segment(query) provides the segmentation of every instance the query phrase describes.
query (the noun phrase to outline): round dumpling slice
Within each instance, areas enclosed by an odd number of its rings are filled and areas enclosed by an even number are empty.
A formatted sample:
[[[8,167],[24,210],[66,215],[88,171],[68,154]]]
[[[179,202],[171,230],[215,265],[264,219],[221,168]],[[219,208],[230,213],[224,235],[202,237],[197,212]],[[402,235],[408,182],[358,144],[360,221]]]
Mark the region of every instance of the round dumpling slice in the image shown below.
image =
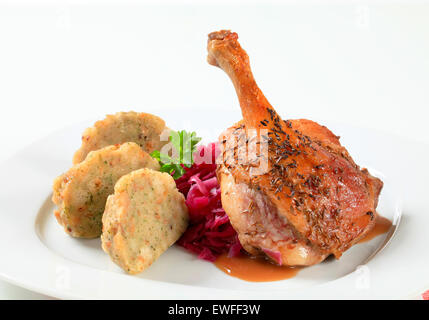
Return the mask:
[[[157,258],[179,239],[186,229],[188,224],[188,212],[184,197],[177,189],[175,182],[169,174],[146,169],[140,169],[122,177],[115,186],[115,193],[109,196],[103,218],[102,246],[104,251],[109,254],[112,260],[129,274],[137,274],[150,266]]]
[[[155,170],[159,170],[159,163],[148,154],[141,149],[136,143],[123,143],[125,144],[105,147],[99,150],[90,152],[84,161],[73,166],[69,171],[55,179],[53,187],[53,194],[52,201],[58,206],[58,210],[54,212],[58,222],[62,225],[67,233],[74,237],[89,238],[100,237],[102,229],[102,216],[108,196],[113,193],[115,183],[123,176],[135,170],[147,167]]]
[[[90,151],[97,150],[110,145],[121,144],[127,142],[136,142],[145,152],[150,153],[155,150],[161,150],[162,146],[168,142],[168,133],[165,140],[162,139],[161,134],[166,130],[165,123],[162,119],[154,115],[146,113],[139,113],[131,111],[132,112],[120,112],[113,115],[109,115],[103,120],[97,121],[94,126],[86,129],[82,136],[82,144],[79,150],[77,150],[73,158],[73,163],[76,164],[82,162]]]

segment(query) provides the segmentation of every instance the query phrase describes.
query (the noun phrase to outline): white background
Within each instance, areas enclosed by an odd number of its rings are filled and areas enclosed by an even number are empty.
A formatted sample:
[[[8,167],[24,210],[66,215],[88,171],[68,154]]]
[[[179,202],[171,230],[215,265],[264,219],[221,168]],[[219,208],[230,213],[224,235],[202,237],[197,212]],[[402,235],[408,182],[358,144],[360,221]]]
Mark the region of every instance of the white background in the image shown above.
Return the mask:
[[[255,77],[271,104],[286,118],[308,118],[320,121],[335,121],[376,129],[428,143],[429,75],[429,4],[343,4],[319,5],[315,2],[261,5],[254,1],[249,6],[235,1],[233,5],[156,5],[101,3],[93,0],[90,5],[46,2],[38,5],[0,3],[0,134],[1,142],[0,161],[41,137],[63,127],[83,120],[103,118],[105,114],[129,110],[154,112],[160,116],[173,112],[188,126],[192,126],[181,112],[182,107],[207,110],[207,117],[200,120],[210,127],[217,127],[210,120],[210,112],[222,113],[233,122],[239,120],[239,108],[232,85],[224,74],[206,63],[206,39],[209,32],[224,28],[231,29],[239,34],[242,45],[249,54]],[[0,282],[0,298],[33,298],[38,296]]]

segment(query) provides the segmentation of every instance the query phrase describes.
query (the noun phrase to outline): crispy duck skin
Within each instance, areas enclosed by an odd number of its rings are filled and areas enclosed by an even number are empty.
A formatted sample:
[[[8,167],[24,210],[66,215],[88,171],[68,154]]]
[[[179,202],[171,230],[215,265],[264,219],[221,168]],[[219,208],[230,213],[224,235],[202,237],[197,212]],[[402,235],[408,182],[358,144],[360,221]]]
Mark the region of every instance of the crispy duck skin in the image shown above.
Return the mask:
[[[324,260],[331,253],[338,259],[343,252],[359,241],[374,227],[378,198],[383,185],[382,181],[370,175],[367,170],[359,168],[339,141],[338,137],[325,127],[309,120],[282,120],[258,87],[251,72],[248,56],[238,43],[238,34],[225,30],[209,34],[208,45],[208,62],[223,69],[233,82],[239,101],[243,116],[243,120],[226,131],[219,139],[224,148],[219,161],[218,174],[222,191],[222,203],[235,229],[244,248],[251,254],[264,254],[278,263],[284,265],[311,265]],[[252,174],[253,160],[246,162],[230,161],[238,158],[242,150],[248,148],[250,129],[256,130],[261,139],[267,141],[268,146],[266,171],[262,174]],[[238,139],[238,146],[229,149],[225,141],[232,137]],[[262,149],[256,153],[256,159],[263,162]]]

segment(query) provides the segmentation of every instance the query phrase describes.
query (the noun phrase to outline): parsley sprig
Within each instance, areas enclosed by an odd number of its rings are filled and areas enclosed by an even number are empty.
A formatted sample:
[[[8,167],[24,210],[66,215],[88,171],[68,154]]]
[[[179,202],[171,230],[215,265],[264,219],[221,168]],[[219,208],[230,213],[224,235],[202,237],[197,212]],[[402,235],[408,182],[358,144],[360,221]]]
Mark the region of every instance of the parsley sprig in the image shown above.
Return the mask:
[[[174,179],[180,178],[185,172],[183,166],[190,168],[193,163],[193,154],[196,150],[196,146],[201,139],[200,137],[197,137],[195,132],[188,132],[184,130],[176,132],[172,130],[170,134],[169,140],[171,144],[171,156],[167,154],[162,153],[158,150],[152,152],[151,155],[154,159],[158,160],[161,166],[160,171],[162,172],[166,172],[172,175]]]

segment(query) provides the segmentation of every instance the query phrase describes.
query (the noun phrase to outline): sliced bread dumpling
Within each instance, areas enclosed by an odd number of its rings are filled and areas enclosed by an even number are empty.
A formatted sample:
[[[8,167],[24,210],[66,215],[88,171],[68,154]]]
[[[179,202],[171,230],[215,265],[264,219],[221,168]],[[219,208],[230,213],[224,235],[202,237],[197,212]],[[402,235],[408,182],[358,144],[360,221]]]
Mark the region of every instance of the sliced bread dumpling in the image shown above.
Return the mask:
[[[131,111],[132,112],[121,112],[111,115],[107,115],[105,119],[96,122],[93,127],[87,128],[82,135],[82,144],[79,150],[74,154],[73,163],[76,164],[82,162],[90,151],[94,151],[110,145],[121,144],[127,142],[136,142],[145,152],[150,153],[155,150],[160,150],[168,141],[168,134],[161,136],[164,130],[170,131],[165,126],[164,120],[154,115],[146,113],[139,113]]]
[[[188,224],[188,212],[184,196],[178,191],[174,180],[169,174],[147,169],[140,169],[122,177],[116,184],[114,194],[109,196],[103,218],[102,246],[105,252],[109,254],[113,261],[129,274],[137,274],[150,266],[157,258],[179,239],[186,229]]]
[[[58,210],[55,210],[55,216],[68,234],[74,237],[88,238],[92,238],[100,236],[102,229],[102,216],[105,206],[107,197],[114,192],[114,186],[118,179],[132,171],[143,168],[147,168],[159,170],[159,163],[148,154],[141,149],[136,143],[129,142],[121,145],[108,146],[96,151],[90,152],[84,161],[75,165],[68,171],[55,179],[53,187],[53,194],[52,201],[58,206]]]

